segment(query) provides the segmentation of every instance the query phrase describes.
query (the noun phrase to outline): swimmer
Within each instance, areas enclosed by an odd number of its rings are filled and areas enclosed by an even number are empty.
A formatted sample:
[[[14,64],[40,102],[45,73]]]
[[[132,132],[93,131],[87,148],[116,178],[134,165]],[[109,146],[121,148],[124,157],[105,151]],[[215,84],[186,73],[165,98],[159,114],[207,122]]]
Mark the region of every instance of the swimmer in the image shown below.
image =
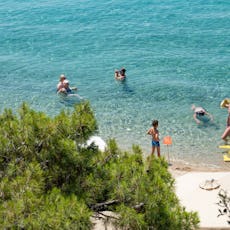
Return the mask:
[[[115,71],[114,75],[115,79],[120,80],[124,80],[126,77],[125,72],[126,74],[126,70],[127,69],[123,68],[120,70],[115,70]]]
[[[205,115],[209,117],[212,122],[213,120],[213,116],[209,113],[202,107],[197,107],[194,105],[193,104],[191,109],[194,111],[193,117],[197,124],[200,124],[200,120],[197,118],[201,117],[205,116]]]

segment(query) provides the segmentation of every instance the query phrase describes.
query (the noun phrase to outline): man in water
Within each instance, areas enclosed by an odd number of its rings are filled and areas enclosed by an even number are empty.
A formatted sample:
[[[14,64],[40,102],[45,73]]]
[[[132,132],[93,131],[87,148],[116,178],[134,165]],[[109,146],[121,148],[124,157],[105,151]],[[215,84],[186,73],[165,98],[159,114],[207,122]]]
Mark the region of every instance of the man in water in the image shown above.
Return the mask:
[[[75,87],[71,87],[69,86],[69,82],[66,78],[63,82],[63,87],[59,89],[61,90],[58,91],[58,93],[63,93],[67,95],[68,94],[72,92],[72,90],[77,90],[77,88]]]
[[[200,124],[200,120],[198,118],[205,116],[205,115],[209,117],[212,122],[213,120],[213,116],[209,113],[202,107],[197,107],[194,105],[192,105],[192,109],[194,112],[193,117],[197,124]]]

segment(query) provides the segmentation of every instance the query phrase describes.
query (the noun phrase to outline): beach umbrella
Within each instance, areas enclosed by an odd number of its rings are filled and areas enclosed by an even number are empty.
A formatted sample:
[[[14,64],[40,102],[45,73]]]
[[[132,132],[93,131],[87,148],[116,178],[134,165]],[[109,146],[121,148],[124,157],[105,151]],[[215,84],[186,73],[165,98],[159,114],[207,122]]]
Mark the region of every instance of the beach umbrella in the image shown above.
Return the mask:
[[[163,144],[167,146],[168,159],[168,163],[170,166],[170,159],[169,150],[169,146],[173,145],[172,144],[172,140],[171,136],[165,136],[163,139]]]

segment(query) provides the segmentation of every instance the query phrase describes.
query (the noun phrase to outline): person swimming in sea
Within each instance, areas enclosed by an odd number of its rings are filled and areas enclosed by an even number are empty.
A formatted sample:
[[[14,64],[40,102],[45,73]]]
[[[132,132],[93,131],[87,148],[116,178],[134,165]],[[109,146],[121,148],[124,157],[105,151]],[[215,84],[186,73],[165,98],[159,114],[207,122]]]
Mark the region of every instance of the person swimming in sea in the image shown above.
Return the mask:
[[[126,73],[126,69],[125,68],[121,68],[121,70],[115,70],[115,71],[114,75],[115,79],[120,80],[124,80],[126,78],[126,74],[124,73]]]
[[[202,107],[197,107],[194,105],[193,104],[191,108],[194,112],[193,117],[197,124],[200,124],[201,120],[200,122],[200,118],[205,116],[205,115],[209,117],[212,122],[213,120],[213,116],[209,113]]]

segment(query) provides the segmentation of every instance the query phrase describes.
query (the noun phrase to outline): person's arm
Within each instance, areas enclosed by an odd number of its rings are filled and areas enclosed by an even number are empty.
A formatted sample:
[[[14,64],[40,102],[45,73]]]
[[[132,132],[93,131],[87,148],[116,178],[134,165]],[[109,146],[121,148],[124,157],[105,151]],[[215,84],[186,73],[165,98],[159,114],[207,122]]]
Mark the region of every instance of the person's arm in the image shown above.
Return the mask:
[[[230,115],[228,115],[227,122],[227,127],[229,127],[230,125]]]
[[[205,115],[207,115],[209,117],[212,122],[213,120],[213,116],[204,109],[203,111]]]
[[[210,113],[206,112],[207,116],[209,116],[211,120],[212,121],[213,121],[213,117]]]
[[[152,135],[152,128],[150,128],[147,132],[146,134],[151,135]]]
[[[228,109],[228,113],[230,114],[230,104],[229,104],[225,107]]]
[[[200,124],[200,122],[197,118],[196,112],[195,114],[194,112],[193,117],[197,124]]]
[[[77,87],[70,87],[71,90],[77,90]]]
[[[58,83],[57,86],[57,91],[58,91],[63,87],[61,83]]]
[[[115,69],[114,73],[114,77],[117,78],[118,78],[119,74],[119,70]]]
[[[61,93],[67,94],[66,89],[64,88],[60,88],[57,92],[58,94]]]
[[[230,104],[225,104],[224,106],[225,108],[229,108]]]

